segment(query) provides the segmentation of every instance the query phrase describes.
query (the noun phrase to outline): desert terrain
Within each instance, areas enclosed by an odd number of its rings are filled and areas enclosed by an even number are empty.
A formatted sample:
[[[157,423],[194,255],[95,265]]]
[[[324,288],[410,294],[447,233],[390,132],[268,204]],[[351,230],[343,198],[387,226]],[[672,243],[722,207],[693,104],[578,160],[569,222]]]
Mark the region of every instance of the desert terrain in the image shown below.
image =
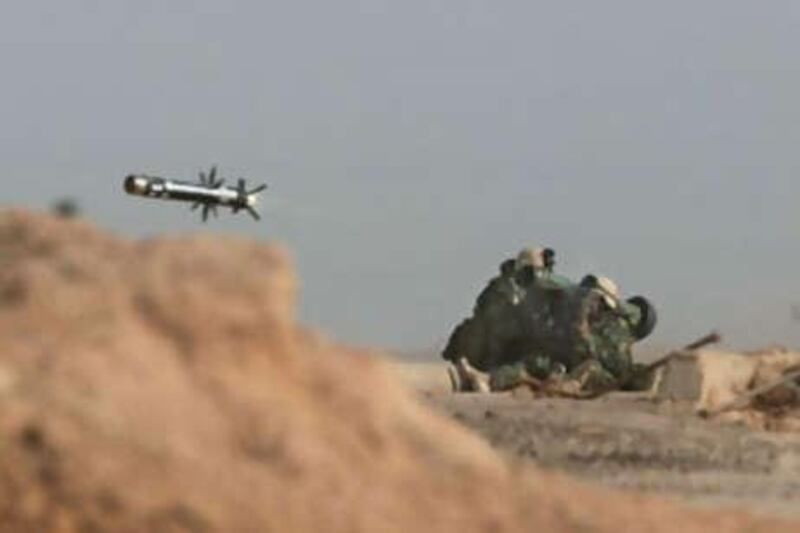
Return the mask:
[[[435,363],[399,364],[398,373],[417,391],[424,404],[470,429],[512,460],[530,462],[548,470],[567,473],[595,485],[632,492],[663,495],[695,507],[742,508],[765,515],[800,519],[800,434],[753,429],[747,425],[706,420],[696,415],[691,402],[662,402],[641,393],[615,393],[596,400],[587,401],[553,398],[535,398],[525,391],[497,394],[449,394],[443,364]]]
[[[0,214],[0,531],[220,531],[331,532],[420,531],[508,532],[535,531],[796,531],[800,518],[791,508],[797,497],[798,447],[793,437],[719,425],[631,396],[579,403],[517,396],[450,395],[439,367],[412,367],[371,351],[346,348],[298,324],[295,318],[297,283],[288,251],[276,245],[206,235],[131,241],[110,234],[87,223],[24,211],[7,211]]]

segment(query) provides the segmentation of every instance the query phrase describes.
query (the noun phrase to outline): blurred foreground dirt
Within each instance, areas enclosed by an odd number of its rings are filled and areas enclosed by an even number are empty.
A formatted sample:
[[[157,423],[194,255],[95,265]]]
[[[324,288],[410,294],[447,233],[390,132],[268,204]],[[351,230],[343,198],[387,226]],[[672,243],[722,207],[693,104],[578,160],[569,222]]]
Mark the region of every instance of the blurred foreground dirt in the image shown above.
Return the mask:
[[[82,223],[19,211],[0,213],[0,531],[465,531],[791,531],[792,525],[730,512],[694,511],[655,498],[609,492],[502,459],[476,436],[419,405],[377,358],[340,347],[294,325],[296,281],[283,250],[240,240],[201,237],[128,243]]]

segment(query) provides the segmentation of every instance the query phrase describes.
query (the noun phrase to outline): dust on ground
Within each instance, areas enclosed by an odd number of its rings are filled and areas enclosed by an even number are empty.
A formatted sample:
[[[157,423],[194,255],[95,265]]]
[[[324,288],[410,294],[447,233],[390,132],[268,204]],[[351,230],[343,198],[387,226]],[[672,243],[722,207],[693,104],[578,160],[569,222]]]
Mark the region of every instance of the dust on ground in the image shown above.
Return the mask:
[[[734,512],[688,510],[659,498],[591,488],[562,475],[544,472],[526,463],[508,461],[472,433],[419,404],[382,361],[368,353],[344,348],[297,325],[294,318],[296,283],[286,252],[278,247],[243,240],[202,236],[132,242],[109,235],[85,223],[21,211],[0,212],[0,531],[280,531],[381,532],[432,531],[708,531],[793,531],[796,524]],[[485,406],[470,408],[485,419]]]
[[[800,434],[759,431],[747,426],[707,420],[697,417],[693,403],[684,401],[657,401],[646,394],[616,393],[591,401],[533,397],[525,391],[497,394],[450,394],[443,364],[396,364],[403,369],[399,373],[431,408],[448,416],[480,435],[495,448],[515,459],[580,478],[593,484],[631,492],[663,495],[700,508],[744,509],[769,516],[800,518]]]

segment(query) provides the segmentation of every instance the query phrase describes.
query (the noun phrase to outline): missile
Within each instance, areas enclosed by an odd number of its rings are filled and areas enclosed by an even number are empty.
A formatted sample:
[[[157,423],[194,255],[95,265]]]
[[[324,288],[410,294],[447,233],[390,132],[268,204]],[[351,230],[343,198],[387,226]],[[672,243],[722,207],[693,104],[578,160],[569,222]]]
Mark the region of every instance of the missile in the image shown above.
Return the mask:
[[[256,221],[261,219],[255,208],[259,193],[266,189],[268,185],[263,184],[252,189],[247,189],[245,180],[241,178],[237,181],[236,187],[224,186],[224,179],[216,179],[216,165],[210,169],[208,174],[200,172],[199,177],[200,181],[194,183],[168,179],[140,174],[130,174],[124,180],[124,189],[128,194],[145,197],[176,201],[193,202],[191,209],[193,211],[202,205],[202,220],[206,223],[209,213],[213,213],[216,218],[218,206],[229,207],[234,214],[242,210],[247,211]]]

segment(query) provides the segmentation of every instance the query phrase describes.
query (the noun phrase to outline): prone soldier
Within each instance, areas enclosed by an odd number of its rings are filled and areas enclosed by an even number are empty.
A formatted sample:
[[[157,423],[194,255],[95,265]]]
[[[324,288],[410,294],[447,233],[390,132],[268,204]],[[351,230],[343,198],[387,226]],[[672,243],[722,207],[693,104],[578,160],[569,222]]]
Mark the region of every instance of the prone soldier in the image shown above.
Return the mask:
[[[500,264],[500,274],[492,279],[478,297],[471,317],[463,321],[455,328],[442,354],[444,359],[457,363],[462,359],[479,370],[486,371],[506,362],[515,344],[519,343],[523,335],[518,306],[526,298],[526,294],[536,282],[544,276],[547,268],[543,248],[525,248],[519,252],[515,259],[509,259]]]

